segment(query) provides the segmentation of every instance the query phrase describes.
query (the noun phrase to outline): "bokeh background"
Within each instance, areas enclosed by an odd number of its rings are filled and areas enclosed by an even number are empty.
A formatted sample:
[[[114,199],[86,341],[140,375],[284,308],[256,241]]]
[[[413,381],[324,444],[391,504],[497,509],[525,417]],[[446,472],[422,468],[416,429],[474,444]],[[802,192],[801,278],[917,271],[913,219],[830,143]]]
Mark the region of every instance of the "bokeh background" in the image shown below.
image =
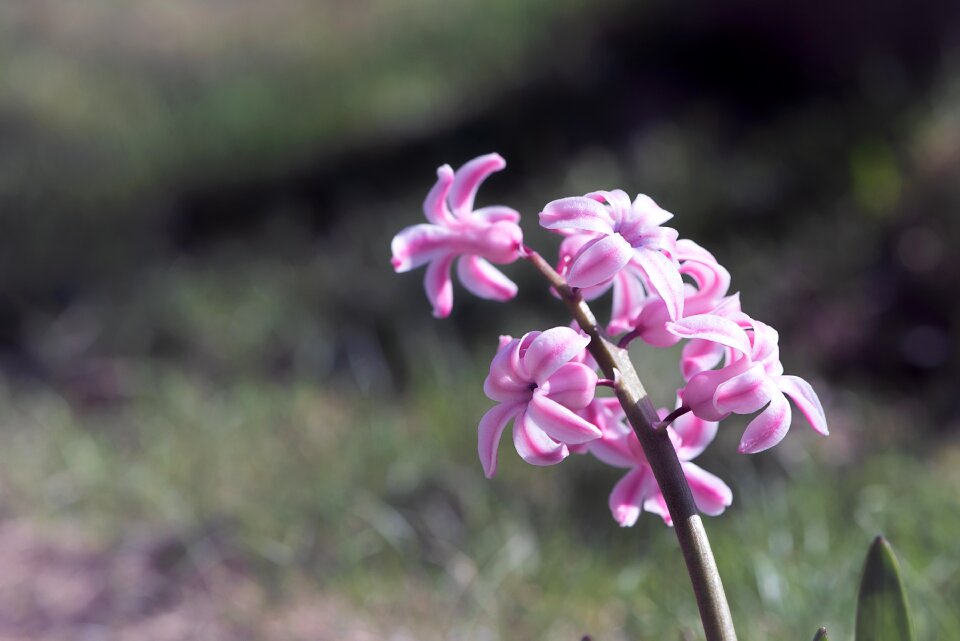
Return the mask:
[[[605,504],[618,473],[580,456],[548,469],[525,467],[505,444],[498,478],[485,481],[475,454],[475,424],[488,405],[480,386],[498,335],[567,323],[562,309],[524,265],[506,268],[523,290],[515,305],[478,301],[459,289],[452,319],[435,321],[422,294],[421,273],[393,275],[387,246],[396,230],[417,223],[437,166],[497,150],[510,164],[481,190],[481,204],[504,203],[520,209],[528,242],[549,254],[558,242],[536,226],[538,208],[554,198],[612,186],[649,194],[675,215],[675,228],[712,250],[731,271],[747,311],[779,328],[785,366],[812,381],[827,408],[833,435],[820,439],[799,418],[781,447],[749,458],[734,452],[743,423],[731,418],[702,462],[735,489],[733,508],[707,523],[742,639],[808,638],[824,622],[838,639],[850,638],[859,570],[871,537],[883,532],[899,552],[920,639],[960,639],[960,296],[960,4],[943,0],[769,3],[751,0],[711,3],[609,0],[308,1],[304,0],[35,0],[0,3],[0,639],[580,639],[697,639],[702,634],[673,533],[649,514],[630,530],[616,527]],[[635,348],[636,362],[655,399],[668,406],[677,383],[676,354]]]

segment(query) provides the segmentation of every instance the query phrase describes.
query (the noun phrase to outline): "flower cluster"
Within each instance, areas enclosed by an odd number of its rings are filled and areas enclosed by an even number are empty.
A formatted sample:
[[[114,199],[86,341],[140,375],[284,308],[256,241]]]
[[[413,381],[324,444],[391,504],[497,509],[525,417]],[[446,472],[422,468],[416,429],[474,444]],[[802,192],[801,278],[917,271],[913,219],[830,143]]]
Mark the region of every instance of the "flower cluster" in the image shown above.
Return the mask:
[[[738,294],[729,294],[730,274],[709,252],[664,224],[673,217],[645,194],[632,199],[620,189],[551,201],[539,213],[540,225],[563,235],[557,272],[588,301],[612,290],[613,308],[606,332],[623,336],[623,344],[636,338],[654,347],[668,347],[685,340],[679,367],[685,384],[679,391],[672,423],[665,425],[699,510],[710,515],[720,514],[732,501],[731,491],[721,480],[691,462],[714,438],[719,422],[731,414],[757,414],[745,429],[738,451],[756,454],[782,441],[793,419],[788,396],[818,433],[828,434],[823,408],[811,386],[801,378],[783,374],[776,330],[742,312]],[[496,473],[498,446],[505,428],[513,421],[512,437],[519,456],[533,465],[553,465],[574,453],[588,453],[607,464],[629,470],[610,494],[610,511],[621,526],[633,526],[642,510],[659,514],[669,525],[670,515],[636,433],[627,424],[622,408],[614,398],[594,396],[598,381],[595,363],[588,352],[589,336],[568,327],[557,327],[518,338],[503,336],[483,388],[487,396],[498,403],[480,420],[478,450],[484,472],[489,478]],[[393,239],[393,266],[399,273],[427,263],[425,287],[437,317],[449,316],[452,308],[451,266],[458,257],[458,277],[467,289],[484,298],[504,301],[516,295],[516,286],[490,263],[509,263],[525,255],[517,211],[501,206],[472,208],[477,188],[486,177],[506,166],[500,155],[490,154],[471,161],[454,173],[446,164],[438,170],[438,181],[423,204],[428,223],[407,228]],[[671,413],[660,409],[661,421]]]

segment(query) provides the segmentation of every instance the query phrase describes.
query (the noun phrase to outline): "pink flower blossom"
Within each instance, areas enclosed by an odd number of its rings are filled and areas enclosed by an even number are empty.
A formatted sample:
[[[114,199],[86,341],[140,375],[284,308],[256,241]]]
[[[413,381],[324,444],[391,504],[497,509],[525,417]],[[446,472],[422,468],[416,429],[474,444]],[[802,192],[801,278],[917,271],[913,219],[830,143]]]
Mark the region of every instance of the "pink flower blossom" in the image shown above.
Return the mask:
[[[677,241],[676,252],[680,263],[679,272],[694,281],[695,285],[684,283],[684,300],[683,311],[684,315],[694,315],[708,312],[716,307],[726,295],[730,284],[730,273],[717,262],[713,255],[692,241],[682,239]],[[666,329],[666,324],[671,320],[668,309],[663,300],[651,296],[643,302],[639,311],[632,320],[632,329],[642,341],[657,347],[668,347],[677,343],[680,339]]]
[[[778,334],[773,328],[729,307],[711,313],[691,316],[667,324],[667,329],[679,337],[699,340],[712,344],[713,348],[698,353],[695,367],[687,367],[692,371],[704,368],[691,376],[681,393],[683,402],[697,416],[708,421],[719,421],[732,413],[751,414],[767,407],[747,425],[738,450],[743,453],[756,453],[774,446],[784,438],[791,424],[792,412],[785,395],[790,397],[815,431],[825,435],[829,433],[823,408],[813,388],[802,378],[783,374],[783,367],[779,359]],[[718,369],[709,369],[725,357],[726,364]]]
[[[636,330],[638,338],[656,347],[670,347],[681,339],[666,330],[665,324],[671,320],[664,299],[645,293],[652,288],[644,284],[645,274],[634,259],[605,283],[580,290],[585,300],[593,300],[612,288],[613,305],[607,331],[613,335]],[[676,243],[676,256],[679,262],[678,273],[688,276],[694,283],[683,283],[684,295],[683,313],[689,315],[708,312],[718,305],[726,295],[730,284],[730,274],[709,252],[691,240],[679,239]],[[565,238],[561,245],[558,271],[563,275],[569,272],[574,256],[588,242],[598,236],[594,233],[578,233]]]
[[[534,465],[549,465],[558,463],[569,455],[569,446],[588,442],[601,436],[601,429],[575,413],[590,404],[594,397],[597,375],[591,368],[578,361],[590,339],[569,327],[556,327],[542,332],[529,332],[517,340],[507,336],[501,337],[500,348],[493,360],[483,388],[487,396],[498,403],[483,416],[478,427],[478,452],[486,477],[492,477],[496,472],[498,446],[505,427],[513,419],[513,438],[516,449],[523,459]]]
[[[546,228],[559,231],[572,230],[595,233],[596,237],[584,243],[571,262],[567,281],[572,286],[582,288],[595,286],[609,280],[632,262],[652,291],[665,302],[671,320],[682,317],[684,290],[675,255],[677,236],[676,230],[659,226],[673,217],[647,196],[641,194],[631,203],[626,193],[621,190],[592,192],[583,197],[564,198],[548,203],[540,214],[540,224]]]
[[[609,505],[614,518],[621,526],[628,527],[635,524],[643,510],[660,515],[667,525],[673,524],[662,494],[636,435],[623,420],[623,414],[618,405],[608,404],[597,409],[599,413],[606,413],[599,424],[603,433],[602,438],[589,442],[588,450],[601,461],[613,466],[630,469],[613,488],[609,500]],[[717,430],[717,423],[705,421],[691,414],[686,414],[676,419],[667,429],[698,508],[701,512],[713,516],[720,514],[732,503],[732,491],[722,480],[691,462],[702,452],[713,439]],[[668,410],[662,409],[657,411],[662,420],[668,415]]]
[[[459,281],[471,292],[482,298],[504,301],[514,297],[518,291],[516,285],[490,263],[506,264],[517,260],[522,242],[522,232],[518,224],[519,214],[511,208],[497,205],[474,209],[473,204],[478,187],[491,174],[504,168],[506,163],[500,155],[493,153],[473,159],[454,172],[448,164],[437,169],[438,180],[425,199],[424,212],[429,223],[408,227],[394,237],[391,246],[393,268],[399,273],[427,264],[424,286],[436,318],[449,316],[453,303],[451,268],[456,258]]]

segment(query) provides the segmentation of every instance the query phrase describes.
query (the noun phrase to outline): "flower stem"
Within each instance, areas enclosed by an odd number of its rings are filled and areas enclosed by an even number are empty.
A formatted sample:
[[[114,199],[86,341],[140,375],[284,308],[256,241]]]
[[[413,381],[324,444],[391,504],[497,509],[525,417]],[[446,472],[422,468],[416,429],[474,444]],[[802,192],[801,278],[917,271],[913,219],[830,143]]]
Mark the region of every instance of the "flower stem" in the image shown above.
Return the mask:
[[[532,263],[556,290],[583,331],[590,336],[589,350],[605,375],[616,382],[615,391],[629,422],[636,433],[666,502],[690,577],[707,641],[737,641],[729,607],[708,539],[678,457],[666,429],[658,429],[659,417],[638,376],[626,350],[612,343],[601,329],[588,305],[540,255],[525,247],[522,256]]]

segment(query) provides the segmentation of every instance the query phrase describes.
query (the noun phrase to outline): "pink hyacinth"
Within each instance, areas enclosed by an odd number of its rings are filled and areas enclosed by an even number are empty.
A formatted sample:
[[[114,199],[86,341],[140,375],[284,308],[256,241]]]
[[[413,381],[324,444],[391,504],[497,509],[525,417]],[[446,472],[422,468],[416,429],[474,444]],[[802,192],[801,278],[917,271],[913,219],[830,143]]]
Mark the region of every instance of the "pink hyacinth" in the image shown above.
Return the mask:
[[[577,231],[594,233],[596,237],[586,242],[579,250],[570,265],[567,281],[572,286],[582,288],[596,286],[609,280],[630,263],[634,263],[653,292],[665,302],[671,320],[682,317],[684,290],[675,255],[677,236],[676,230],[659,226],[673,217],[647,196],[641,194],[631,203],[626,193],[621,190],[591,192],[584,197],[565,198],[549,202],[540,214],[540,224],[546,228],[563,232]]]
[[[623,421],[623,412],[614,399],[598,399],[591,405],[597,405],[599,401],[615,401],[600,405],[595,409],[604,436],[587,444],[589,452],[608,465],[630,469],[614,487],[608,500],[613,517],[623,527],[634,526],[642,510],[660,515],[667,525],[673,524],[662,494],[636,435]],[[701,512],[713,516],[720,514],[732,503],[732,491],[722,480],[691,462],[709,445],[717,432],[717,423],[702,420],[691,414],[686,414],[676,419],[667,429],[696,504]],[[668,410],[662,409],[657,411],[662,420],[668,415]]]
[[[482,298],[504,301],[516,296],[517,286],[490,263],[506,264],[517,260],[522,242],[522,232],[517,223],[520,217],[516,210],[503,206],[489,206],[474,210],[473,205],[478,186],[491,174],[506,167],[504,159],[495,152],[473,159],[454,172],[448,164],[437,169],[438,180],[425,199],[424,212],[429,224],[419,224],[406,228],[394,237],[391,246],[393,267],[398,274],[428,264],[424,284],[435,317],[442,318],[451,314],[453,302],[451,268],[456,258],[459,281],[471,292]]]
[[[633,330],[638,338],[656,347],[669,347],[681,340],[666,330],[665,324],[672,319],[662,298],[645,294],[651,287],[644,284],[645,275],[636,260],[634,258],[608,282],[580,290],[585,300],[593,300],[612,288],[613,301],[610,321],[606,330],[613,335]],[[726,295],[730,284],[730,274],[715,258],[712,254],[691,240],[679,239],[676,243],[676,257],[679,262],[678,272],[691,278],[694,284],[684,283],[683,313],[688,315],[708,312],[718,305]],[[594,233],[578,233],[569,236],[561,243],[559,271],[563,276],[568,273],[574,257],[586,243],[598,236]]]
[[[790,397],[815,431],[825,435],[829,433],[823,408],[813,388],[802,378],[783,374],[783,367],[779,359],[778,334],[773,328],[732,309],[729,305],[718,312],[692,316],[667,324],[667,329],[679,337],[698,340],[703,348],[693,355],[685,353],[684,358],[696,358],[696,365],[685,364],[685,369],[695,371],[682,391],[683,402],[696,416],[709,421],[719,421],[732,413],[751,414],[767,407],[747,425],[738,450],[743,453],[756,453],[773,447],[784,438],[791,424],[792,412],[785,395]],[[726,364],[718,369],[707,369],[720,361],[726,354]]]
[[[517,340],[507,336],[501,338],[500,348],[493,360],[483,388],[487,396],[498,403],[483,416],[478,427],[478,452],[486,477],[492,477],[496,472],[498,446],[505,427],[513,419],[513,440],[518,453],[527,462],[536,465],[557,464],[569,455],[568,445],[581,444],[600,437],[600,429],[576,413],[590,404],[594,397],[597,375],[591,368],[579,361],[590,338],[568,327],[556,327],[542,332],[529,332]]]

